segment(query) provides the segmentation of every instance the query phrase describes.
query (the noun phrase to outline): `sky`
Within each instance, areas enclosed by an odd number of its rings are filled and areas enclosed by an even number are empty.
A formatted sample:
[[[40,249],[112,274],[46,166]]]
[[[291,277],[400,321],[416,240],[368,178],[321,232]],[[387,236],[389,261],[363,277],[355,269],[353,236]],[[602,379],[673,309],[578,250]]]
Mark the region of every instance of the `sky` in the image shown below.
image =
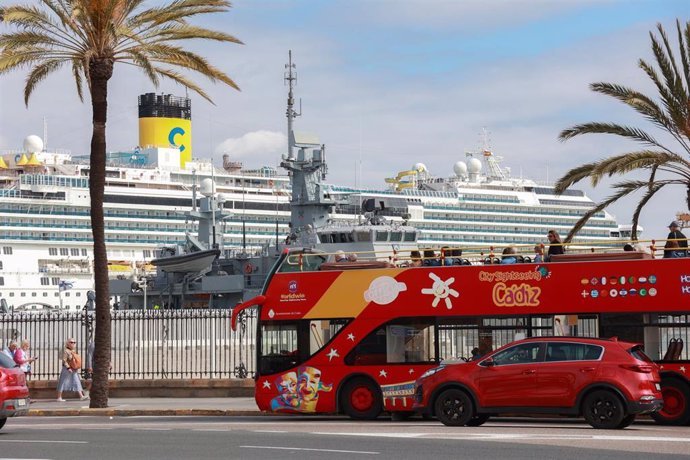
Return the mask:
[[[644,128],[663,140],[665,136],[620,102],[589,90],[589,84],[600,81],[623,84],[655,97],[656,91],[638,65],[639,58],[653,62],[649,34],[661,22],[677,49],[675,20],[690,20],[690,2],[678,0],[235,0],[229,13],[197,18],[192,23],[235,35],[244,45],[192,42],[186,46],[201,54],[234,79],[241,92],[194,77],[211,96],[214,105],[191,93],[194,157],[210,158],[219,166],[224,152],[248,168],[277,165],[286,149],[286,88],[283,79],[289,49],[297,70],[296,98],[301,99],[302,115],[295,122],[295,130],[317,134],[326,147],[330,183],[384,189],[384,180],[422,161],[435,176],[452,176],[454,162],[465,159],[465,153],[488,146],[514,175],[550,183],[581,164],[636,149],[636,145],[613,136],[587,135],[561,143],[557,134],[575,124],[593,121],[613,122]],[[42,82],[26,108],[23,102],[24,71],[0,76],[0,151],[20,148],[25,135],[43,133],[43,118],[48,124],[48,147],[69,149],[74,154],[88,154],[91,134],[90,104],[79,102],[69,71],[59,72]],[[108,151],[131,150],[138,142],[137,95],[149,92],[184,94],[184,88],[166,81],[157,88],[131,66],[118,65],[109,88]],[[665,238],[666,227],[678,211],[686,211],[685,191],[680,186],[657,195],[640,216],[645,238]],[[629,223],[639,196],[608,208],[620,223]],[[612,194],[611,180],[592,188],[586,181],[576,185],[596,201]],[[10,3],[38,3],[31,0],[14,0]],[[164,3],[150,0],[146,6]]]

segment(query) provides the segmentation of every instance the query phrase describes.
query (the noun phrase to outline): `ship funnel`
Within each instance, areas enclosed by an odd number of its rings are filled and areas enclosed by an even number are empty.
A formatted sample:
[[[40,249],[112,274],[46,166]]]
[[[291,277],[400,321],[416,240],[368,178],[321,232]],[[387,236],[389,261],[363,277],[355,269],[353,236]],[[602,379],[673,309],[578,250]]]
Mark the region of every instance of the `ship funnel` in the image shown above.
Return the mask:
[[[230,161],[230,157],[228,154],[224,154],[222,158],[223,158],[223,167],[227,172],[234,173],[241,171],[242,167],[243,166],[241,162]]]
[[[183,170],[186,163],[192,159],[191,106],[190,98],[177,97],[170,95],[158,95],[154,93],[147,93],[139,96],[138,102],[139,124],[139,145],[144,148],[177,148],[180,152],[180,166]]]

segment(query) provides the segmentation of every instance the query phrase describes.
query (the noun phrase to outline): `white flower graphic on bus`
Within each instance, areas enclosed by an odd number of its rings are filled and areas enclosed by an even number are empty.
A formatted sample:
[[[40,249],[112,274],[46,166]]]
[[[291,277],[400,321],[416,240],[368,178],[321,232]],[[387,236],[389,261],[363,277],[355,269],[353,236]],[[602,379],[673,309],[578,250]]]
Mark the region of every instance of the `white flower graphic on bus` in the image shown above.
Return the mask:
[[[460,296],[459,292],[451,288],[451,285],[455,280],[454,276],[444,281],[440,277],[433,273],[429,273],[429,277],[433,280],[432,288],[423,288],[421,291],[422,294],[432,295],[435,297],[432,303],[432,307],[436,308],[440,301],[444,300],[447,309],[452,309],[453,306],[450,297],[451,296],[456,298]]]

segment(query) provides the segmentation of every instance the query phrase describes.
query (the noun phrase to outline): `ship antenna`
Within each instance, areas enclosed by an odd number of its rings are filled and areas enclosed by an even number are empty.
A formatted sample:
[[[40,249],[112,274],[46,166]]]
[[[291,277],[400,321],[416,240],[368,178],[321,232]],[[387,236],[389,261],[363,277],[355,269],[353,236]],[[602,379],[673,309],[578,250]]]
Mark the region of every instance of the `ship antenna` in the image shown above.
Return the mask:
[[[292,54],[290,49],[289,52],[289,60],[285,67],[286,70],[284,75],[284,79],[289,88],[287,103],[287,110],[286,114],[287,118],[288,153],[288,158],[294,158],[293,147],[293,136],[292,132],[293,128],[293,119],[302,115],[301,110],[301,98],[300,101],[300,111],[296,112],[294,109],[294,100],[293,89],[297,79],[297,73],[292,69],[296,69],[296,65],[292,63]]]
[[[48,129],[47,121],[46,117],[43,117],[43,151],[47,153]]]

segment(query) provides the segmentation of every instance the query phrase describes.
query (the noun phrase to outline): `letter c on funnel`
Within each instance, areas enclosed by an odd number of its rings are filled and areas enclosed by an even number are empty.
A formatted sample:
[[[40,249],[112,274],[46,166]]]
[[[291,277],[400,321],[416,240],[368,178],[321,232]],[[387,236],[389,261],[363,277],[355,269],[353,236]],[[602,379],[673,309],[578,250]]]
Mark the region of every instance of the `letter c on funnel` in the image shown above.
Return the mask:
[[[174,127],[170,132],[168,138],[168,140],[171,144],[179,147],[180,152],[184,151],[186,146],[182,145],[177,145],[175,141],[175,137],[178,135],[183,136],[185,133],[184,129],[180,127]]]

